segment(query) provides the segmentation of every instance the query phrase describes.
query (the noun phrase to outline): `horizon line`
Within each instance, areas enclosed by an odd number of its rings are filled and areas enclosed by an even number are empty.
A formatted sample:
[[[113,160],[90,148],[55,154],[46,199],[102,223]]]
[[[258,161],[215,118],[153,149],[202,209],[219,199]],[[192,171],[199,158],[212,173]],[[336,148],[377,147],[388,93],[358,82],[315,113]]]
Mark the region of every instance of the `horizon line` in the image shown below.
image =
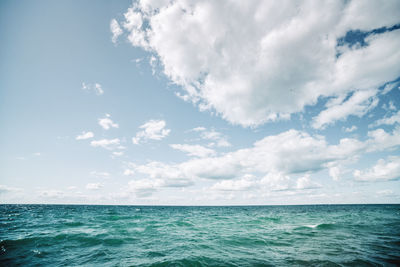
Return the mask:
[[[324,206],[357,205],[400,205],[400,203],[330,203],[308,204],[249,204],[215,205],[175,205],[171,204],[159,205],[160,204],[152,205],[130,204],[84,204],[74,203],[70,204],[66,203],[0,203],[0,205],[34,205],[69,206],[121,206],[144,207],[261,207],[266,206],[264,207],[271,206]]]

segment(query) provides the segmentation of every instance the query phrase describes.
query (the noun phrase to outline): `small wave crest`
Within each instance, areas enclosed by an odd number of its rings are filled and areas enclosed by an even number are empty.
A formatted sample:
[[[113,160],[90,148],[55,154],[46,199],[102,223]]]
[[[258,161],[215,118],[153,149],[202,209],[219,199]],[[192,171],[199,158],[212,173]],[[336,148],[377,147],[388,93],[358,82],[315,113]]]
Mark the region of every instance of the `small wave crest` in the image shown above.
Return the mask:
[[[333,223],[322,223],[318,224],[308,224],[300,226],[295,228],[295,230],[308,229],[315,229],[324,230],[333,229],[337,227],[337,225]]]

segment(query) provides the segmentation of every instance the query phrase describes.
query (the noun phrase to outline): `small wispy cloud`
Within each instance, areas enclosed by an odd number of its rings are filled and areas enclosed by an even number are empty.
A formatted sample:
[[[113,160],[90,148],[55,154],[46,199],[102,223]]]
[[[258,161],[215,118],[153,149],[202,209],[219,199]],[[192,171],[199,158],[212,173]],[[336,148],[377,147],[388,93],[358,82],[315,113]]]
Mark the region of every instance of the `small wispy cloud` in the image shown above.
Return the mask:
[[[354,125],[350,127],[343,127],[342,129],[343,131],[348,133],[353,132],[356,130],[357,130],[357,126]]]
[[[400,124],[400,111],[398,111],[398,112],[389,117],[386,117],[378,120],[373,123],[374,124],[369,125],[369,128],[378,126],[383,125],[389,125]]]
[[[393,101],[389,101],[386,105],[386,103],[383,103],[382,108],[387,111],[396,111],[397,109]]]
[[[110,23],[110,30],[112,33],[112,37],[111,39],[114,44],[118,43],[117,42],[118,37],[123,33],[123,31],[120,26],[116,19],[112,19]]]
[[[376,90],[366,90],[362,91],[357,91],[353,94],[346,100],[343,99],[343,97],[334,98],[326,104],[326,109],[320,112],[317,116],[313,118],[312,127],[316,129],[325,129],[327,125],[333,124],[337,121],[341,120],[345,120],[348,116],[352,115],[356,116],[361,117],[371,110],[377,106],[379,100],[376,96],[377,92]]]
[[[87,84],[83,82],[82,85],[82,90],[87,91],[92,91],[96,93],[96,95],[102,95],[104,94],[104,90],[102,88],[101,84],[97,83],[91,84]]]
[[[142,131],[137,132],[136,136],[132,138],[133,145],[134,144],[138,144],[142,142],[144,142],[148,140],[161,140],[167,136],[168,136],[171,130],[170,129],[166,129],[166,122],[163,120],[150,120],[144,124],[139,127]]]
[[[110,129],[111,128],[119,128],[119,126],[118,124],[113,122],[110,117],[112,117],[108,114],[107,113],[105,118],[98,119],[98,122],[101,127],[106,130]]]
[[[197,132],[206,131],[206,128],[204,127],[196,127],[190,130],[191,131]]]
[[[105,186],[101,183],[89,183],[86,185],[86,189],[91,190],[98,190],[104,187]]]
[[[104,148],[108,150],[113,150],[118,148],[120,144],[120,139],[116,138],[114,139],[107,139],[95,140],[91,141],[90,145],[94,147],[100,147]]]
[[[192,129],[189,131],[197,132],[200,134],[201,139],[212,141],[206,146],[213,147],[230,147],[231,145],[226,136],[219,132],[212,129],[211,130],[207,130],[207,128],[203,127],[197,127]]]
[[[94,136],[93,132],[89,132],[91,131],[87,132],[82,132],[82,134],[78,135],[77,137],[76,135],[76,140],[83,140],[93,138]]]
[[[187,153],[189,156],[202,157],[206,157],[215,155],[216,153],[214,150],[200,145],[199,145],[179,144],[170,144],[171,148]]]
[[[388,93],[392,90],[397,87],[398,88],[400,88],[398,85],[398,83],[394,82],[395,83],[390,83],[386,84],[382,90],[382,94],[384,95]]]

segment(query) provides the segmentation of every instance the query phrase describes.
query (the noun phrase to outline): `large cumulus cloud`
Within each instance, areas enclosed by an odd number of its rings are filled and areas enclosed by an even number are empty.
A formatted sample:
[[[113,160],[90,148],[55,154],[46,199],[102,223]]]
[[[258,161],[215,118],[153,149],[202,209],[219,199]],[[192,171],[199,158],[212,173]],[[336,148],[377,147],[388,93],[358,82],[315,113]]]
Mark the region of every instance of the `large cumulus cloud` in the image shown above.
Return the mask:
[[[122,24],[132,45],[147,50],[159,60],[166,76],[182,88],[181,97],[196,104],[201,110],[208,109],[213,110],[229,122],[246,126],[253,126],[281,118],[287,118],[294,113],[303,111],[305,106],[314,105],[322,98],[330,98],[336,100],[337,105],[342,105],[347,96],[364,91],[378,93],[378,88],[388,82],[395,80],[400,74],[400,37],[399,30],[386,30],[400,22],[400,1],[392,1],[190,1],[186,0],[168,1],[142,1],[135,2],[125,15],[125,20]],[[330,110],[315,119],[313,127],[322,128],[338,119]],[[348,33],[360,31],[363,37],[359,42],[345,42]],[[364,110],[368,110],[368,103],[377,103],[367,98],[361,105],[363,110],[355,109],[355,115],[363,114]],[[353,115],[353,110],[349,109],[344,116]]]

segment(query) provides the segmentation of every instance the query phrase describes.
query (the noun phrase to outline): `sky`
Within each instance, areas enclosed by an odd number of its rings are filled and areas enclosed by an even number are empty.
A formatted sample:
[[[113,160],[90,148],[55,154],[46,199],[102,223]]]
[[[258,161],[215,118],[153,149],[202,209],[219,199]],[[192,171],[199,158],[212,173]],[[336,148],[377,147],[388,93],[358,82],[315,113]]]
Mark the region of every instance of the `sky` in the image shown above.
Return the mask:
[[[0,203],[98,204],[145,205],[268,205],[366,203],[400,203],[400,1],[197,1],[183,0],[97,1],[5,0],[0,3]]]

